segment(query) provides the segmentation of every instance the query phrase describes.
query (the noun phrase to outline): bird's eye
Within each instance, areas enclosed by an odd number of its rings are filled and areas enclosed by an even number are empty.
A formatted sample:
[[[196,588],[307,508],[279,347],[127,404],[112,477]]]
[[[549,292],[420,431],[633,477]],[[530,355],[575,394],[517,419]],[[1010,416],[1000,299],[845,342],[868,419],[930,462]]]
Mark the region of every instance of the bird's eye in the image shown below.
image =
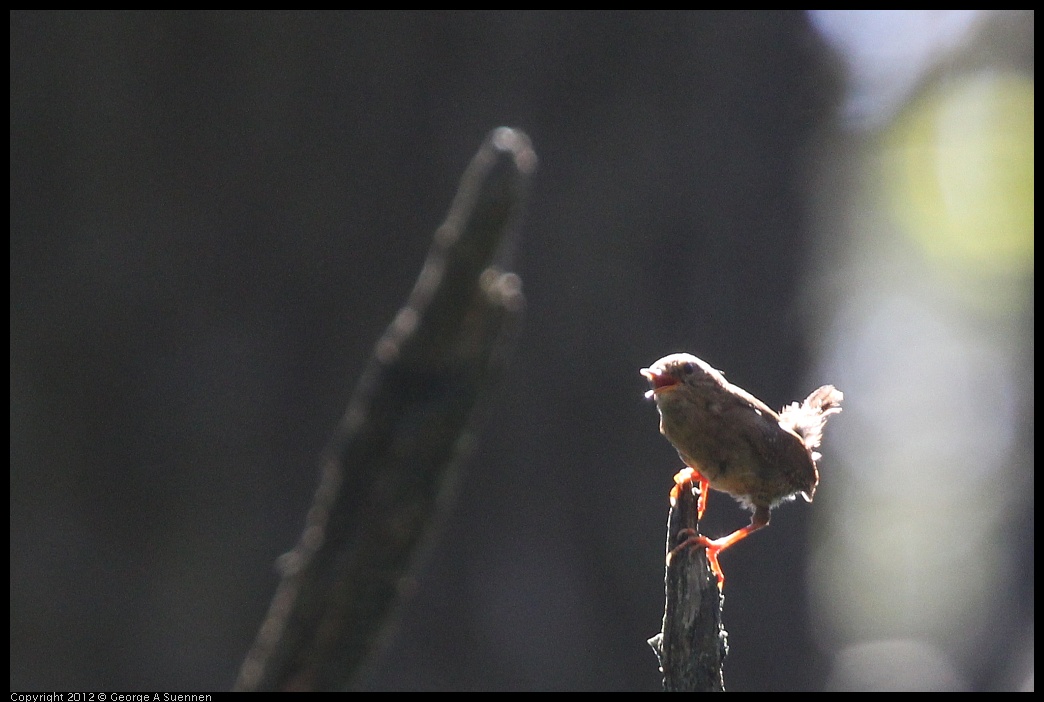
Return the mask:
[[[686,362],[681,365],[681,369],[684,374],[688,375],[693,373],[695,369],[695,365],[691,362]]]

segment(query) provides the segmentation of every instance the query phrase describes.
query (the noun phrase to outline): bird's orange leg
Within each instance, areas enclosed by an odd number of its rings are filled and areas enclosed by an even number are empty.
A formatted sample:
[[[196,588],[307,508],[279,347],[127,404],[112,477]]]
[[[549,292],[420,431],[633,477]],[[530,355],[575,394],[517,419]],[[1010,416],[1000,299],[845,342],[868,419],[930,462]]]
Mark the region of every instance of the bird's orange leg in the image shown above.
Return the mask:
[[[679,531],[679,537],[686,534],[688,538],[669,553],[667,559],[668,564],[675,553],[682,549],[694,546],[704,546],[711,569],[718,579],[719,589],[724,585],[724,576],[718,561],[718,555],[725,550],[754,532],[768,525],[770,518],[770,511],[768,507],[759,506],[755,510],[749,525],[735,531],[727,536],[713,540],[701,535],[696,534],[689,529]]]
[[[709,489],[709,482],[697,471],[689,466],[680,471],[674,476],[675,484],[670,493],[671,505],[674,506],[677,502],[681,490],[688,489],[687,485],[695,482],[698,484],[699,494],[697,505],[697,521],[702,519],[706,506]]]

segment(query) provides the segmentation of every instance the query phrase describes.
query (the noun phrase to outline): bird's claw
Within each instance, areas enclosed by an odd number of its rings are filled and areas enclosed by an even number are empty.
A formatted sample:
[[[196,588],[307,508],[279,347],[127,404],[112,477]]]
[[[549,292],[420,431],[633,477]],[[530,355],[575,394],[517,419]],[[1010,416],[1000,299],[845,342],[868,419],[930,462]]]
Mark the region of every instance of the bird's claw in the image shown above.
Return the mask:
[[[678,472],[674,477],[675,484],[670,493],[670,502],[672,507],[676,506],[682,490],[687,489],[696,489],[699,495],[697,503],[697,521],[701,520],[705,511],[709,492],[709,482],[696,470],[687,466]]]
[[[678,538],[685,537],[685,540],[669,552],[665,562],[669,566],[675,554],[685,549],[697,546],[704,546],[709,566],[711,570],[717,578],[719,590],[723,589],[724,581],[724,576],[718,560],[718,554],[727,546],[699,534],[693,529],[686,528],[679,531]]]

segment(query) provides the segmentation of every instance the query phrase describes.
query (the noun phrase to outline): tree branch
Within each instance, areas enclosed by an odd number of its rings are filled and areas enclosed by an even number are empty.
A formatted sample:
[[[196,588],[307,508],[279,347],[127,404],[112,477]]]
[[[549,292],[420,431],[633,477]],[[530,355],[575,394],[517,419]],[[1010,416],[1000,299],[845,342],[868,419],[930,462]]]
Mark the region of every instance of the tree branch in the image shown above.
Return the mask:
[[[515,326],[523,304],[519,277],[491,265],[511,243],[536,159],[525,133],[501,127],[490,134],[465,172],[446,220],[436,231],[428,257],[407,302],[376,345],[374,355],[323,458],[320,484],[297,547],[279,559],[282,579],[253,646],[243,664],[235,688],[239,690],[337,690],[349,687],[355,674],[373,648],[387,617],[400,598],[400,583],[438,509],[440,496],[467,440],[465,430],[477,401],[498,373],[506,332]]]
[[[665,577],[665,611],[661,632],[648,641],[659,659],[664,691],[724,691],[722,667],[727,651],[727,635],[721,622],[723,599],[716,577],[710,569],[704,549],[696,547],[680,548],[667,562]],[[666,548],[668,555],[686,536],[683,530],[697,530],[697,500],[693,483],[690,478],[678,485],[677,498],[669,513]]]

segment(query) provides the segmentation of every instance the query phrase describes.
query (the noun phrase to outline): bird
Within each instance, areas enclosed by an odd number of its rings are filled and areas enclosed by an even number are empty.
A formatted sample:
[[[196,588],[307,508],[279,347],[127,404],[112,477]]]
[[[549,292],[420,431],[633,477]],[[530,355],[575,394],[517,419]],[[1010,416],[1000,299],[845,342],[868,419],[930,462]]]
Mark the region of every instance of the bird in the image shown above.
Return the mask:
[[[720,553],[770,523],[771,509],[799,495],[811,503],[819,480],[817,462],[825,424],[829,417],[840,412],[843,393],[831,385],[823,385],[811,393],[802,403],[792,403],[777,413],[753,395],[726,380],[722,372],[689,353],[673,353],[640,370],[651,386],[645,396],[655,400],[660,417],[660,431],[677,451],[686,467],[675,476],[672,504],[685,483],[698,483],[697,521],[702,518],[710,488],[729,494],[753,512],[750,524],[716,540],[689,531],[689,538],[669,553],[667,562],[681,548],[704,545],[708,560],[721,588],[725,579],[717,559]]]

